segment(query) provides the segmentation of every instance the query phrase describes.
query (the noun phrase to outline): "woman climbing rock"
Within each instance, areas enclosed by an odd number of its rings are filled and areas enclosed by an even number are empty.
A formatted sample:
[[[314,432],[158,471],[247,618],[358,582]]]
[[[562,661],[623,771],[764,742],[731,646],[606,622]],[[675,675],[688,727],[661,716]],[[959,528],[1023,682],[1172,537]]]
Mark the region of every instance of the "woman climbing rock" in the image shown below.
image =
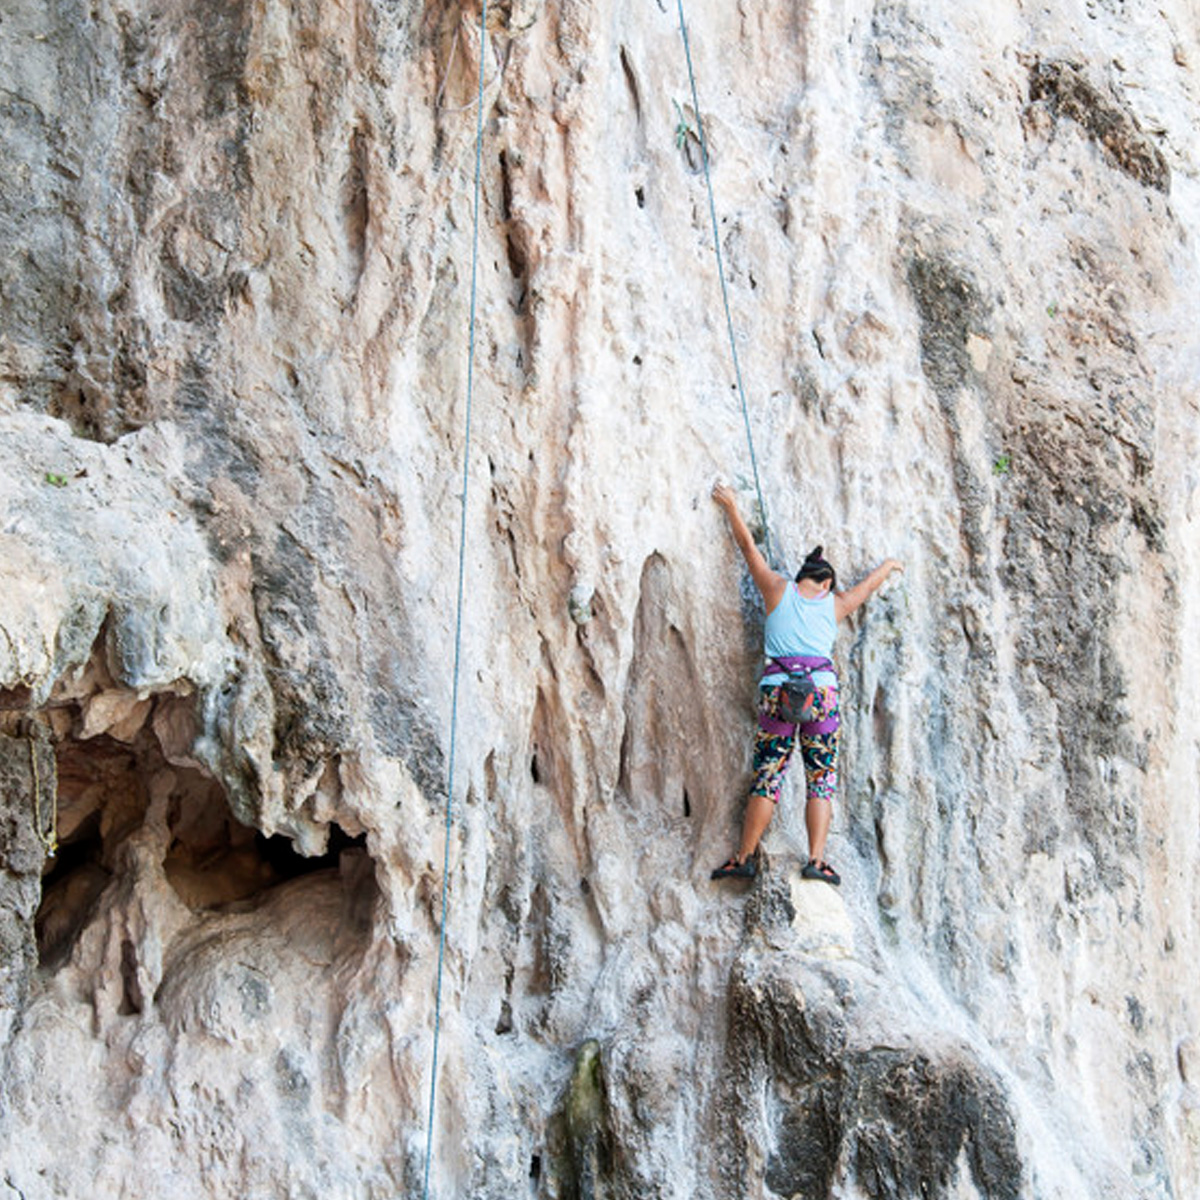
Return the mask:
[[[810,856],[801,875],[838,885],[841,878],[824,857],[836,789],[839,729],[838,678],[831,659],[838,623],[860,607],[902,563],[889,558],[849,591],[836,593],[836,574],[818,547],[807,556],[793,583],[770,569],[737,508],[735,492],[720,483],[713,488],[713,498],[725,511],[734,537],[766,606],[764,649],[767,661],[760,683],[758,726],[754,745],[753,776],[739,851],[711,873],[713,878],[752,878],[756,872],[755,852],[775,810],[787,767],[798,739],[806,778],[806,823]],[[812,682],[800,723],[785,721],[792,698],[784,694],[789,674]]]

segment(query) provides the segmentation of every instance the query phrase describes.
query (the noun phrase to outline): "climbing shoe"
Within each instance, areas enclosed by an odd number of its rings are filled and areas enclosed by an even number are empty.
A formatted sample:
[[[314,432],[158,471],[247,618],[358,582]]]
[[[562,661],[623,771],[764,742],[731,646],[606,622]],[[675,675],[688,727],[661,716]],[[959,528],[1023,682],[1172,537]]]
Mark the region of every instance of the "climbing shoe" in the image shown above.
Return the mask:
[[[738,878],[753,879],[756,874],[756,866],[753,857],[747,859],[739,864],[735,858],[731,857],[722,865],[711,872],[710,879],[715,880],[727,878]]]
[[[801,870],[802,878],[823,881],[835,886],[840,885],[840,876],[827,862],[810,859]]]

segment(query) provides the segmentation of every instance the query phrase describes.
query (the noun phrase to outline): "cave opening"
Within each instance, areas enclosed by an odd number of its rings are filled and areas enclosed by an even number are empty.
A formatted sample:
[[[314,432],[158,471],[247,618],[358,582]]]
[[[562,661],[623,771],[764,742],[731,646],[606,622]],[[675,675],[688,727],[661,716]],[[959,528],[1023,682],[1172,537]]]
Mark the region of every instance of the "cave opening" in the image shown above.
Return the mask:
[[[108,890],[122,885],[138,863],[154,862],[176,895],[195,914],[254,910],[283,883],[341,870],[343,854],[368,860],[365,833],[330,823],[324,854],[305,857],[286,836],[269,836],[236,818],[222,784],[192,754],[198,728],[194,691],[184,683],[170,690],[144,696],[113,683],[99,650],[81,677],[58,686],[41,709],[31,709],[28,696],[0,695],[0,726],[5,732],[49,743],[57,780],[33,781],[39,822],[52,822],[57,848],[42,867],[40,902],[34,920],[39,967],[52,974],[69,961],[73,947],[98,911]],[[139,1011],[145,999],[127,986],[128,1011]],[[379,894],[371,864],[371,894]]]
[[[298,853],[291,839],[281,835],[266,836],[259,831],[255,833],[255,847],[257,852],[276,874],[278,883],[323,871],[339,869],[342,854],[347,851],[366,850],[366,834],[352,836],[334,822],[330,826],[326,851],[322,855],[305,856]]]

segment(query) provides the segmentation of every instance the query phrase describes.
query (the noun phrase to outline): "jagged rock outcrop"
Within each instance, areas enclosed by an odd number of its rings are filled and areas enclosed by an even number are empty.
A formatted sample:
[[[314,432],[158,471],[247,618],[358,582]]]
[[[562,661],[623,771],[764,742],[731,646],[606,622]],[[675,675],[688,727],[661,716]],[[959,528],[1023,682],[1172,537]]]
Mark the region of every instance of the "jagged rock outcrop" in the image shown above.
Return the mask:
[[[1197,830],[1200,339],[1193,320],[1200,213],[1194,138],[1200,39],[1187,5],[1070,4],[1052,10],[907,3],[739,7],[696,1],[688,13],[733,316],[774,547],[785,564],[822,541],[845,579],[894,554],[907,568],[841,635],[845,756],[831,852],[847,880],[841,892],[793,879],[805,843],[794,784],[766,841],[766,870],[750,890],[709,884],[741,818],[760,619],[708,489],[724,473],[753,501],[747,445],[729,363],[694,110],[671,6],[517,0],[480,10],[456,3],[12,0],[0,21],[0,949],[0,1177],[14,1196],[390,1197],[423,1191],[450,742],[478,67],[486,68],[473,451],[468,463],[462,661],[431,1193],[443,1197],[1180,1198],[1200,1187]]]
[[[829,1195],[835,1180],[840,1191],[852,1180],[862,1195],[889,1197],[959,1194],[1017,1198],[1027,1190],[1013,1114],[1002,1082],[971,1042],[896,995],[884,972],[857,958],[843,908],[826,886],[771,874],[750,899],[746,939],[731,976],[727,1079],[734,1122],[727,1188],[730,1194],[755,1195],[758,1179],[775,1195]]]

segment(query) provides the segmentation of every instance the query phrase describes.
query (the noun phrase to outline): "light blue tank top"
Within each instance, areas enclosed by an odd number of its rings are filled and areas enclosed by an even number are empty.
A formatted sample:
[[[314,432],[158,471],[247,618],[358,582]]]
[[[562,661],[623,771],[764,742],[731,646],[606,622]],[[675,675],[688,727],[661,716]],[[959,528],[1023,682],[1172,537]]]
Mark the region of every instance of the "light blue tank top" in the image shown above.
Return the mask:
[[[779,603],[766,618],[764,633],[764,651],[767,658],[794,656],[818,657],[831,659],[837,631],[835,598],[832,592],[820,599],[810,600],[802,596],[794,583],[790,583]],[[835,686],[838,678],[834,672],[821,671],[813,673],[812,680],[818,686]],[[782,682],[787,675],[778,674],[764,677],[761,682],[764,687]]]

